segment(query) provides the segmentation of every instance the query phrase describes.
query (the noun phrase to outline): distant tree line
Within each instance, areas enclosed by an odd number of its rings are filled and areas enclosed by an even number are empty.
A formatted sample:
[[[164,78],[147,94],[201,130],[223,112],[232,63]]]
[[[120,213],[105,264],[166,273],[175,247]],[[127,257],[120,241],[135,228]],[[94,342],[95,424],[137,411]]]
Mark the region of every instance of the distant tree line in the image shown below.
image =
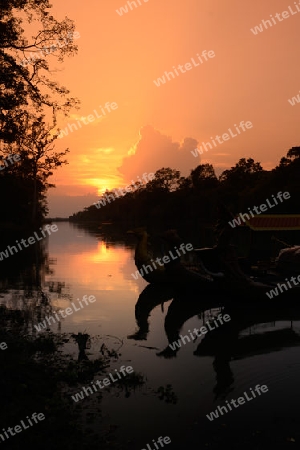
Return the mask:
[[[217,178],[213,166],[209,164],[201,164],[192,171],[188,177],[182,177],[179,171],[169,168],[163,168],[157,171],[153,180],[144,185],[140,185],[138,189],[101,206],[98,210],[94,204],[77,213],[71,215],[70,220],[76,222],[83,222],[112,223],[123,227],[140,226],[155,224],[159,224],[163,227],[177,227],[184,222],[195,229],[199,226],[213,224],[217,218],[218,205],[223,204],[234,214],[247,212],[249,208],[264,203],[267,198],[271,199],[271,195],[281,191],[289,191],[291,198],[265,213],[276,214],[299,213],[300,197],[300,147],[293,147],[280,161],[279,165],[270,171],[264,170],[259,162],[255,162],[252,158],[243,158],[231,168],[225,171]],[[113,192],[106,191],[104,199]]]

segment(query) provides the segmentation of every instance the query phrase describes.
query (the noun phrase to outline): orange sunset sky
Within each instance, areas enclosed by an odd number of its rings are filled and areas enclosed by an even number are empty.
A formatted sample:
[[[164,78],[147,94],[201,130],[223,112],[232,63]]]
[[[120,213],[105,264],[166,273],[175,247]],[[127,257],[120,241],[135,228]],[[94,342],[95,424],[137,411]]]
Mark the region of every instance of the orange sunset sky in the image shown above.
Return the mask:
[[[251,2],[236,0],[140,0],[141,5],[120,16],[115,10],[125,5],[126,0],[52,0],[54,16],[59,20],[66,16],[74,20],[80,38],[75,41],[79,48],[78,54],[60,64],[53,55],[48,55],[55,80],[70,89],[72,95],[81,100],[80,110],[74,110],[69,118],[59,117],[59,128],[63,129],[83,116],[94,114],[94,109],[101,115],[100,106],[114,101],[119,106],[115,110],[56,141],[56,151],[69,147],[68,164],[57,171],[51,180],[57,187],[49,192],[50,216],[67,216],[94,203],[103,190],[125,186],[145,173],[153,172],[162,167],[170,167],[179,170],[185,176],[200,163],[212,163],[218,174],[236,163],[242,157],[251,157],[260,162],[265,170],[273,168],[292,146],[300,145],[299,126],[300,104],[291,105],[288,101],[300,91],[299,44],[300,11],[255,35],[249,30],[263,21],[290,8],[297,12],[294,0],[255,0]],[[190,152],[217,135],[221,135],[242,121],[252,121],[253,127],[196,158]],[[203,50],[215,52],[214,57],[158,87],[152,82],[167,72],[196,58]]]

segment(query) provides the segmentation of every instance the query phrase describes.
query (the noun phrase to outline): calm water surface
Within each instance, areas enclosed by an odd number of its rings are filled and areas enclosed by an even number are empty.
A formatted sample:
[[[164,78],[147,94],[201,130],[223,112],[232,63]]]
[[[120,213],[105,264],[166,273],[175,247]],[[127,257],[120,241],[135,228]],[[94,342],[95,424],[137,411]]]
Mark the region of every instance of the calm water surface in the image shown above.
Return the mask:
[[[171,300],[161,305],[161,294],[155,290],[146,296],[143,326],[147,323],[147,306],[150,313],[148,332],[144,330],[144,339],[138,339],[138,328],[135,317],[135,306],[139,296],[148,284],[142,279],[134,280],[130,273],[135,272],[133,245],[104,240],[100,234],[93,234],[69,223],[58,223],[59,232],[52,234],[49,239],[48,246],[51,273],[45,274],[41,283],[43,291],[49,298],[54,309],[64,309],[85,295],[95,295],[96,301],[62,320],[59,324],[51,325],[51,330],[58,333],[88,333],[91,337],[86,354],[90,360],[101,356],[100,349],[103,343],[110,350],[116,350],[119,354],[119,359],[113,363],[108,372],[123,365],[130,365],[145,377],[145,384],[130,393],[130,397],[116,389],[103,390],[102,408],[104,412],[104,419],[115,426],[115,432],[119,440],[135,449],[145,448],[146,444],[161,436],[170,436],[174,447],[183,448],[190,441],[196,444],[198,431],[211,424],[205,416],[227,400],[236,398],[257,384],[267,384],[269,392],[229,413],[218,420],[227,423],[234,423],[237,428],[250,423],[253,428],[288,417],[298,409],[299,400],[300,353],[297,341],[300,329],[300,316],[293,312],[275,320],[266,318],[241,331],[240,339],[255,335],[264,337],[269,333],[285,329],[294,331],[293,338],[286,343],[280,341],[278,345],[266,345],[269,349],[251,351],[240,345],[240,358],[230,359],[226,350],[223,358],[217,341],[215,353],[208,351],[203,356],[194,354],[202,338],[184,345],[173,359],[156,355],[169,345],[164,326]],[[185,322],[179,333],[184,334],[203,325],[201,310],[202,296],[198,294],[199,300],[199,311],[191,309],[190,317]],[[22,289],[11,289],[2,295],[1,303],[16,309],[22,307],[17,298],[22,295]],[[171,385],[173,403],[160,398],[156,391],[159,387]],[[78,348],[72,340],[65,346],[64,351],[78,356]],[[94,400],[91,396],[81,401],[93,409]],[[205,320],[220,310],[207,309],[205,313]],[[58,292],[51,292],[53,286],[63,286]],[[176,320],[180,323],[180,314],[175,315]]]

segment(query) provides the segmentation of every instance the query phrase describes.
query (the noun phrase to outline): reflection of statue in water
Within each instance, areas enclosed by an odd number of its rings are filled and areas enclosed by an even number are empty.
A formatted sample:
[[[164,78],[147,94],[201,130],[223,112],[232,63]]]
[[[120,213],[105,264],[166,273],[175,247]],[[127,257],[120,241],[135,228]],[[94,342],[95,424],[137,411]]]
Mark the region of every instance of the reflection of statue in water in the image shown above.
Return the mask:
[[[174,294],[174,289],[172,285],[166,284],[158,284],[153,283],[146,286],[146,287],[142,292],[139,297],[135,307],[135,316],[138,327],[138,330],[132,335],[128,336],[129,339],[142,340],[146,340],[149,330],[149,324],[148,319],[152,310],[159,304],[163,305],[163,303],[173,298]]]
[[[220,398],[225,398],[233,388],[234,378],[230,365],[232,354],[232,350],[234,346],[234,342],[238,339],[239,331],[236,326],[236,322],[231,320],[215,330],[209,332],[201,341],[194,353],[195,356],[204,356],[209,355],[214,356],[213,367],[216,374],[216,384],[213,390],[215,395],[215,399]],[[223,315],[229,312],[227,311],[223,310]]]
[[[201,315],[204,310],[219,306],[219,301],[217,297],[209,296],[204,296],[203,291],[201,286],[178,285],[173,300],[169,306],[167,314],[165,318],[165,322],[164,326],[169,345],[164,350],[157,354],[158,356],[162,356],[166,358],[170,358],[175,357],[181,346],[169,346],[180,339],[180,331],[186,321],[196,315]]]
[[[168,308],[168,312],[165,319],[165,330],[169,345],[163,350],[156,355],[166,358],[174,358],[181,347],[176,345],[171,348],[170,344],[174,344],[174,342],[180,342],[180,332],[185,322],[196,315],[200,315],[204,318],[204,311],[215,306],[212,301],[205,299],[200,303],[198,297],[193,291],[176,294],[175,298]],[[208,343],[213,343],[213,352],[212,354],[210,345],[208,355],[213,354],[215,357],[213,367],[216,373],[216,384],[214,391],[216,397],[230,393],[230,387],[234,381],[233,375],[230,366],[232,344],[238,337],[238,332],[233,328],[232,330],[228,325],[232,322],[228,322],[215,330],[209,332],[210,339]],[[205,335],[194,354],[196,356],[205,355],[205,343],[203,350],[202,347],[207,335]],[[185,338],[190,335],[186,334]],[[223,314],[227,314],[224,310]]]
[[[235,359],[240,359],[259,354],[269,353],[273,351],[277,351],[281,348],[299,345],[300,339],[298,335],[291,329],[283,329],[245,336],[240,335],[242,331],[251,327],[255,324],[273,322],[290,317],[291,313],[290,307],[283,311],[282,307],[270,310],[269,308],[261,309],[252,308],[238,309],[232,308],[223,311],[223,314],[230,314],[231,320],[214,331],[207,333],[202,340],[193,354],[197,356],[215,356],[213,366],[216,373],[216,384],[214,388],[215,398],[225,398],[232,389],[234,378],[230,366],[230,362]],[[300,307],[292,313],[295,318],[300,317]]]
[[[216,373],[216,383],[213,390],[216,398],[226,397],[233,388],[234,378],[230,365],[232,359],[239,359],[266,352],[276,351],[283,346],[299,345],[300,339],[292,330],[279,330],[256,335],[244,336],[240,335],[242,331],[256,324],[261,323],[273,322],[277,320],[288,320],[291,316],[291,311],[289,307],[284,314],[282,307],[269,309],[268,307],[258,309],[249,307],[238,308],[234,305],[223,310],[222,315],[229,314],[231,320],[199,337],[201,340],[197,348],[194,352],[194,356],[214,356],[213,367]],[[197,290],[195,286],[178,285],[174,287],[165,284],[147,285],[140,295],[136,305],[136,318],[139,328],[137,332],[128,338],[140,340],[146,339],[149,331],[149,324],[148,320],[151,312],[156,306],[163,302],[173,298],[166,315],[164,327],[168,342],[167,347],[156,355],[166,358],[174,358],[183,345],[180,332],[185,322],[196,315],[204,317],[206,311],[219,307],[222,299],[203,295],[201,287]],[[187,332],[185,342],[186,346],[192,345],[197,339],[190,338]],[[300,308],[293,313],[295,319],[300,317]],[[175,342],[181,344],[169,346]],[[211,319],[211,324],[215,323]]]
[[[230,367],[230,362],[231,358],[226,353],[222,351],[215,355],[213,363],[213,367],[216,374],[216,384],[213,391],[215,395],[215,400],[218,398],[225,398],[233,389],[234,377]]]

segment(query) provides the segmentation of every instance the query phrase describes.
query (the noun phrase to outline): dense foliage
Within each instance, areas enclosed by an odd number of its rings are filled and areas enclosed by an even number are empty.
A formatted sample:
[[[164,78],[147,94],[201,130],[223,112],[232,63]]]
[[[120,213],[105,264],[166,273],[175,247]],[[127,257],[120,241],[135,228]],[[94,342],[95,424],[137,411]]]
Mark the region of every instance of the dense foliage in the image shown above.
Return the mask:
[[[153,180],[133,191],[99,208],[94,205],[88,207],[72,216],[71,220],[80,222],[84,221],[111,222],[120,224],[137,226],[156,223],[162,223],[166,226],[176,227],[183,221],[192,225],[196,225],[213,223],[217,216],[217,206],[221,203],[226,205],[232,213],[246,212],[255,205],[259,206],[268,198],[280,191],[290,191],[291,198],[270,210],[270,214],[287,213],[298,213],[299,207],[300,183],[299,179],[300,163],[300,147],[293,147],[273,170],[269,171],[263,170],[260,164],[252,159],[243,158],[233,167],[224,171],[217,179],[213,166],[209,164],[203,164],[193,169],[188,177],[181,177],[179,171],[168,168],[164,168],[157,171]],[[107,191],[106,195],[113,193]]]
[[[77,48],[73,43],[74,24],[68,17],[59,23],[50,13],[51,5],[48,0],[0,0],[0,121],[0,151],[1,165],[0,178],[1,192],[5,194],[2,205],[2,222],[28,224],[41,221],[47,211],[46,191],[51,185],[47,181],[53,170],[66,162],[64,156],[69,149],[59,153],[54,151],[54,142],[58,135],[55,131],[58,113],[66,114],[77,104],[77,100],[68,97],[69,91],[52,79],[50,65],[52,57],[62,62],[64,57],[75,53]],[[4,168],[4,161],[11,153],[20,155],[19,161]],[[64,46],[55,45],[55,51],[49,54],[49,49],[67,36]]]

